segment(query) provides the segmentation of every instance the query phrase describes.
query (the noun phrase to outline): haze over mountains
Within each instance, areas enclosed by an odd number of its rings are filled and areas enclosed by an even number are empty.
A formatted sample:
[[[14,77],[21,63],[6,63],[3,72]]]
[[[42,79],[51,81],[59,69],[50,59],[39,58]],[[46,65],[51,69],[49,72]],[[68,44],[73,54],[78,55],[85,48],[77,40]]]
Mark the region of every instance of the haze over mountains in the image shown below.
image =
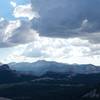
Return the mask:
[[[74,64],[70,65],[72,64],[56,63],[58,62],[49,61],[39,60],[39,61],[31,63],[26,62],[16,63],[10,63],[8,64],[11,69],[14,70],[21,72],[28,73],[41,76],[42,75],[47,73],[48,72],[64,73],[73,74],[89,74],[96,73],[100,73],[100,67],[98,66],[97,66],[90,64],[84,64],[80,65],[78,64]]]

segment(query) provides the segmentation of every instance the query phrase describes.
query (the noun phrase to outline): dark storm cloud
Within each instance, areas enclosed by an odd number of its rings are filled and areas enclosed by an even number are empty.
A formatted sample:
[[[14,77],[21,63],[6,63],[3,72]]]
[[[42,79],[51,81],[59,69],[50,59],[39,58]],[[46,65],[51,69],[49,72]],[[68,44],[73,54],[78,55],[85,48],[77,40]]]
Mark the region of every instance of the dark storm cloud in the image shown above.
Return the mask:
[[[89,36],[88,40],[94,39],[95,42],[95,38],[92,38],[93,34],[96,33],[100,32],[100,0],[32,0],[33,11],[37,11],[40,16],[39,18],[35,19],[33,19],[33,28],[39,32],[41,36],[56,37],[64,37],[68,38],[73,37],[87,37]],[[100,37],[100,34],[99,35]],[[97,37],[98,39],[98,36]]]

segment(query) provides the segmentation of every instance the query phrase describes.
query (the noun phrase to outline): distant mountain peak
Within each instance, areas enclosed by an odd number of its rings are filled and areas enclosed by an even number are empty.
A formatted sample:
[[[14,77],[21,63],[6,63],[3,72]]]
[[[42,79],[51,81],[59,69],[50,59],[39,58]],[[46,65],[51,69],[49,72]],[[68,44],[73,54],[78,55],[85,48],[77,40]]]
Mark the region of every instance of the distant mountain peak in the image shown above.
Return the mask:
[[[47,63],[48,61],[43,60],[39,60],[35,62],[32,63]]]

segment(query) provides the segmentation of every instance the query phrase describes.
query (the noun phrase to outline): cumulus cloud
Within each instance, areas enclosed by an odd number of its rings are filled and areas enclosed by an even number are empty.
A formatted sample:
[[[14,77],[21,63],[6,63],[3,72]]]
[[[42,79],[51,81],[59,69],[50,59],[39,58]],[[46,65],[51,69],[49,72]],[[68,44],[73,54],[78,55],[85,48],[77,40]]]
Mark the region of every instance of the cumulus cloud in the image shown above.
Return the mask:
[[[83,40],[79,38],[69,39],[53,38],[43,37],[37,36],[37,38],[33,41],[35,42],[26,42],[29,44],[18,43],[23,45],[16,46],[11,48],[14,50],[13,51],[9,53],[5,59],[4,60],[4,61],[9,62],[24,62],[22,61],[29,62],[33,62],[38,60],[42,60],[55,61],[60,62],[74,64],[72,63],[85,64],[89,63],[93,64],[98,65],[100,64],[99,59],[100,61],[100,45],[98,44],[93,44],[91,43],[87,40]],[[3,44],[2,45],[7,47],[7,43]],[[13,43],[12,41],[11,43]]]
[[[31,4],[19,5],[18,5],[14,2],[11,1],[11,5],[15,8],[14,9],[13,13],[14,17],[19,18],[29,18],[27,19],[31,20],[36,17],[39,17],[38,13],[32,11],[32,9]]]
[[[16,28],[18,29],[13,30],[12,34],[13,33],[11,36],[11,37],[8,38],[8,41],[11,42],[19,44],[22,44],[34,41],[34,40],[36,36],[36,32],[31,29],[31,26],[29,22],[25,21],[21,21],[21,23],[20,27]]]
[[[9,47],[18,45],[28,43],[34,41],[34,40],[37,35],[36,36],[37,33],[31,29],[31,25],[30,22],[18,20],[10,21],[8,21],[4,19],[5,20],[0,21],[0,47]]]
[[[65,0],[31,0],[32,1],[33,11],[34,13],[34,11],[38,13],[40,17],[35,19],[33,19],[33,28],[39,32],[41,36],[56,37],[61,37],[65,38],[78,37],[84,38],[96,43],[100,42],[100,10],[99,12],[100,6],[100,0]]]
[[[17,1],[11,1],[10,4],[12,5],[13,9],[13,14],[15,18],[16,19],[10,20],[11,19],[7,20],[6,19],[1,17],[0,20],[0,47],[3,48],[10,47],[14,46],[31,42],[33,42],[35,38],[36,38],[38,34],[37,35],[36,31],[31,28],[31,24],[30,20],[31,20],[37,16],[35,12],[32,11],[32,9],[31,4],[27,3],[29,4],[19,5],[15,2]],[[27,18],[29,19],[24,19]]]
[[[90,49],[86,46],[89,45],[89,42],[86,40],[82,40],[77,38],[73,40],[74,39],[68,39],[52,38],[42,37],[38,37],[37,40],[36,40],[32,43],[31,43],[25,48],[23,54],[22,52],[22,56],[33,58],[39,59],[40,61],[40,59],[51,60],[63,62],[68,63],[67,60],[72,57],[73,59],[73,57],[77,58],[75,57],[80,57],[87,56],[87,55],[83,53],[86,52],[86,53],[89,52]],[[79,44],[80,42],[80,46]],[[87,45],[86,44],[87,42]]]
[[[54,59],[58,58],[62,57],[62,58],[66,56],[67,57],[69,52],[71,48],[70,49],[70,45],[68,46],[67,40],[63,39],[55,39],[43,37],[38,37],[36,41],[35,40],[32,44],[28,44],[30,45],[26,48],[24,53],[22,54],[25,56],[29,57],[33,57],[48,58],[56,58]]]
[[[0,23],[0,42],[4,40],[3,39],[5,36],[5,30],[7,27],[9,23],[5,20],[1,20]]]
[[[68,39],[52,38],[43,37],[39,37],[32,43],[31,43],[15,47],[14,51],[6,58],[12,61],[18,62],[23,61],[33,62],[38,60],[42,60],[55,61],[60,62],[74,64],[72,63],[84,64],[88,64],[86,63],[90,64],[89,63],[98,65],[100,64],[99,59],[100,61],[100,56],[99,52],[100,46],[96,46],[95,44],[92,44],[86,40],[79,39],[79,38],[72,39]],[[98,48],[98,53],[97,51]]]
[[[14,7],[16,7],[17,4],[15,3],[17,2],[11,1],[10,4]]]

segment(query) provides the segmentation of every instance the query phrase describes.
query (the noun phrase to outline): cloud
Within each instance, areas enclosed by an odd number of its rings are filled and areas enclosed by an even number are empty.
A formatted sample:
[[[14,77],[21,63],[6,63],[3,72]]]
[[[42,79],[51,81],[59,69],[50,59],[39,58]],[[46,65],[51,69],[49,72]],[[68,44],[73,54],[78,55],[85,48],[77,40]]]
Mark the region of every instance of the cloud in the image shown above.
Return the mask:
[[[37,33],[35,31],[34,32],[32,28],[31,30],[31,25],[29,21],[19,20],[8,21],[4,19],[5,20],[0,21],[0,46],[1,48],[6,47],[10,47],[22,44],[28,43],[34,41],[35,37],[36,39]]]
[[[33,24],[33,29],[37,30],[41,36],[56,37],[71,38],[75,37],[84,38],[96,43],[100,42],[100,10],[99,12],[100,6],[100,0],[65,0],[31,0],[32,1],[33,13],[34,11],[38,13],[40,17],[35,19],[34,18],[32,22]]]
[[[74,56],[74,57],[78,56],[80,56],[78,57],[83,56],[83,52],[86,51],[88,51],[88,47],[84,44],[87,43],[87,44],[89,43],[85,40],[76,39],[72,40],[74,39],[68,39],[52,38],[42,37],[38,37],[37,40],[36,40],[32,43],[29,44],[26,48],[22,54],[22,56],[33,58],[40,59],[38,60],[42,59],[49,60],[47,59],[51,60],[60,61],[64,62],[64,59],[67,63],[67,59]]]
[[[16,2],[12,1],[9,3],[14,7],[18,6],[17,5]]]
[[[26,44],[34,41],[38,34],[37,35],[36,31],[31,28],[31,24],[30,20],[31,20],[37,16],[36,13],[35,14],[32,10],[31,4],[27,3],[29,4],[19,5],[15,2],[17,1],[11,1],[10,3],[13,7],[13,14],[15,18],[12,21],[11,19],[7,20],[6,19],[1,17],[0,20],[0,48],[3,48],[15,46],[23,44]]]
[[[19,61],[33,62],[39,60],[55,61],[60,62],[74,64],[72,63],[85,64],[90,64],[88,63],[98,65],[100,64],[99,59],[100,61],[100,52],[99,54],[100,49],[100,45],[92,44],[86,40],[78,39],[80,38],[70,39],[53,38],[43,37],[39,37],[33,42],[28,44],[17,46],[15,48],[13,52],[9,54],[10,55],[6,58],[9,59],[6,61],[10,61],[21,62]]]
[[[31,29],[31,26],[29,22],[25,21],[21,21],[21,23],[20,27],[16,28],[18,29],[13,30],[13,32],[11,33],[13,33],[11,37],[8,38],[8,41],[11,42],[18,44],[22,44],[27,43],[34,41],[34,40],[36,36],[36,32],[35,31]]]
[[[40,48],[32,48],[34,47],[29,48],[27,47],[25,51],[24,51],[22,55],[28,57],[32,58],[35,57],[33,58],[41,57],[45,55],[45,52],[44,54]],[[27,53],[26,51],[27,49]]]
[[[87,56],[93,56],[91,57],[96,56],[100,56],[100,44],[93,44],[89,45],[90,52],[89,50],[89,52],[85,52],[83,53],[87,54]]]
[[[16,3],[16,0],[12,0],[11,3],[13,10],[12,14],[14,18],[13,20],[5,20],[4,18],[0,18],[0,48],[4,48],[4,49],[8,47],[12,48],[12,50],[8,55],[4,57],[4,61],[10,62],[15,61],[34,61],[43,59],[46,60],[50,60],[67,63],[85,63],[100,64],[100,11],[99,13],[100,6],[100,1],[98,0],[58,0],[32,0],[32,4],[28,3],[24,4],[20,4],[20,5]]]
[[[87,40],[83,40],[79,38],[69,39],[53,38],[43,37],[37,36],[37,38],[33,42],[26,44],[19,45],[14,47],[11,47],[12,49],[5,58],[4,61],[9,62],[24,62],[22,61],[29,62],[33,62],[39,60],[55,61],[60,62],[74,64],[72,63],[85,64],[91,64],[100,65],[100,45],[98,44],[93,44],[91,43]]]
[[[37,13],[32,11],[32,9],[31,4],[17,5],[16,2],[11,1],[11,5],[14,7],[13,16],[16,18],[29,18],[27,19],[31,20],[36,17],[38,17],[38,14]]]
[[[5,20],[1,20],[0,23],[0,42],[3,41],[3,40],[5,36],[5,30],[7,27],[9,23]]]
[[[71,48],[66,39],[59,39],[61,38],[56,39],[43,37],[38,37],[37,40],[36,40],[32,43],[28,44],[28,45],[22,54],[22,56],[26,56],[24,57],[34,59],[36,60],[40,60],[42,59],[47,60],[51,60],[58,61],[58,59],[63,62],[64,57],[65,58],[68,58],[69,57],[69,53],[71,49]],[[33,61],[35,60],[31,60]]]

